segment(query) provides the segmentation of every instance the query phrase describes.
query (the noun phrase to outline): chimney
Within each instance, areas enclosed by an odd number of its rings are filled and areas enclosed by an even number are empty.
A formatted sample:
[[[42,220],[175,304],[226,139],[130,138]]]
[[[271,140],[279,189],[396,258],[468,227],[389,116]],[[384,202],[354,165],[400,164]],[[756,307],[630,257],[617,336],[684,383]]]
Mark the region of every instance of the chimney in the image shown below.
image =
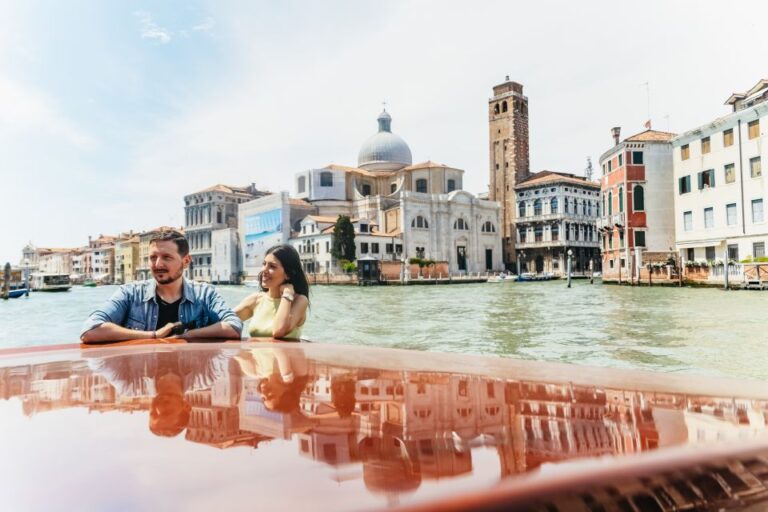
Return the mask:
[[[619,144],[621,127],[614,127],[611,129],[612,137],[613,135],[615,145]]]

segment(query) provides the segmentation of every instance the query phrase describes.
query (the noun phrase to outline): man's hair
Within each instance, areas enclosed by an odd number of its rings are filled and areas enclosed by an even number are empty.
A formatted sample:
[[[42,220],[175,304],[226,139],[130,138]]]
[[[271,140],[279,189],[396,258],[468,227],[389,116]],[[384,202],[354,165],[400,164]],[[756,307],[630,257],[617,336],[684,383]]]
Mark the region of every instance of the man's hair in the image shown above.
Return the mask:
[[[183,257],[189,254],[189,243],[183,234],[174,230],[170,230],[166,231],[162,231],[152,236],[149,242],[150,245],[157,242],[171,241],[174,242],[181,257]]]

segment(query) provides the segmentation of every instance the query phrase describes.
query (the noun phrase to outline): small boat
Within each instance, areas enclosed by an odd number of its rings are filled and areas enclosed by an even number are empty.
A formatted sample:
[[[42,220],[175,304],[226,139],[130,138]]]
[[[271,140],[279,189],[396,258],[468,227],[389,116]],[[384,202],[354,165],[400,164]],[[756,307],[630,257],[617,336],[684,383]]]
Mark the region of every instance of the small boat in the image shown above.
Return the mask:
[[[58,292],[68,291],[71,287],[70,275],[66,274],[56,274],[32,273],[31,287],[33,291]]]
[[[8,297],[11,298],[18,298],[27,295],[28,297],[30,289],[25,287],[24,288],[20,288],[10,289]]]
[[[518,511],[768,511],[768,383],[454,354],[319,343],[283,343],[267,340],[191,343],[170,339],[90,346],[76,344],[0,349],[3,433],[0,437],[0,472],[3,476],[3,510],[125,509],[195,509],[204,501],[224,510],[365,510],[391,508],[413,511],[513,510]],[[158,394],[157,380],[175,374],[180,385]],[[121,480],[95,491],[93,482],[113,474]],[[41,493],[40,482],[61,483]],[[66,464],[67,478],[62,481],[62,464]]]
[[[260,284],[258,280],[246,280],[242,283],[245,287],[254,288],[259,288]]]
[[[554,274],[547,272],[540,274],[533,272],[526,272],[519,275],[516,280],[519,281],[546,281],[551,280],[555,278]]]
[[[510,274],[501,273],[500,275],[490,277],[487,281],[489,283],[495,283],[514,282],[517,276]]]
[[[97,285],[96,281],[95,281],[92,279],[87,279],[83,281],[82,286],[87,287],[96,287]]]

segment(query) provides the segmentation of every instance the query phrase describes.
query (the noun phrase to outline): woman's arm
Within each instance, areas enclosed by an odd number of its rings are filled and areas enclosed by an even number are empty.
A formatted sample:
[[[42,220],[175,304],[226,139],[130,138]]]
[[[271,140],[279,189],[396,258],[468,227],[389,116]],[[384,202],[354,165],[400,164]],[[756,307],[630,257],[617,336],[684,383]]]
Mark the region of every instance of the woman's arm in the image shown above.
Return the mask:
[[[234,339],[240,339],[240,333],[231,325],[225,322],[220,322],[202,328],[194,329],[188,331],[179,337],[186,339],[203,338]]]
[[[303,295],[293,293],[293,286],[289,284],[282,286],[281,300],[274,321],[272,334],[274,338],[283,338],[298,326],[303,324],[309,301],[307,297]],[[293,295],[293,301],[288,300],[287,296]]]
[[[257,292],[247,297],[237,306],[234,309],[235,314],[243,321],[250,319],[253,315],[256,306],[259,300],[262,295],[262,292]]]

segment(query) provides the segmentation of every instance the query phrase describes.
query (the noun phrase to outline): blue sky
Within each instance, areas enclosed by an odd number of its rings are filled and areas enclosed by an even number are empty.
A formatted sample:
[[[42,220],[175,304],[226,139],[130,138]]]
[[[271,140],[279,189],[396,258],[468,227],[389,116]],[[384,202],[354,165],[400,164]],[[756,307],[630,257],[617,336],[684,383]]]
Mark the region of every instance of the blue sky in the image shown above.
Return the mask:
[[[474,192],[485,191],[488,175],[486,107],[492,86],[507,76],[524,84],[530,102],[531,168],[583,173],[587,155],[596,160],[611,144],[610,127],[622,125],[624,136],[641,130],[648,115],[644,82],[650,82],[653,127],[682,132],[728,112],[722,104],[732,91],[746,90],[768,74],[764,63],[768,42],[758,22],[768,14],[765,2],[740,2],[738,12],[713,2],[643,2],[642,6],[609,2],[538,2],[534,5],[505,2],[210,2],[0,1],[0,176],[3,194],[0,198],[0,261],[18,262],[21,248],[29,239],[39,246],[64,247],[84,245],[88,236],[183,223],[183,195],[216,183],[254,184],[273,191],[291,190],[293,173],[332,162],[354,166],[359,145],[377,129],[375,120],[384,99],[393,118],[393,130],[410,144],[415,162],[430,159],[465,169],[465,188]]]

